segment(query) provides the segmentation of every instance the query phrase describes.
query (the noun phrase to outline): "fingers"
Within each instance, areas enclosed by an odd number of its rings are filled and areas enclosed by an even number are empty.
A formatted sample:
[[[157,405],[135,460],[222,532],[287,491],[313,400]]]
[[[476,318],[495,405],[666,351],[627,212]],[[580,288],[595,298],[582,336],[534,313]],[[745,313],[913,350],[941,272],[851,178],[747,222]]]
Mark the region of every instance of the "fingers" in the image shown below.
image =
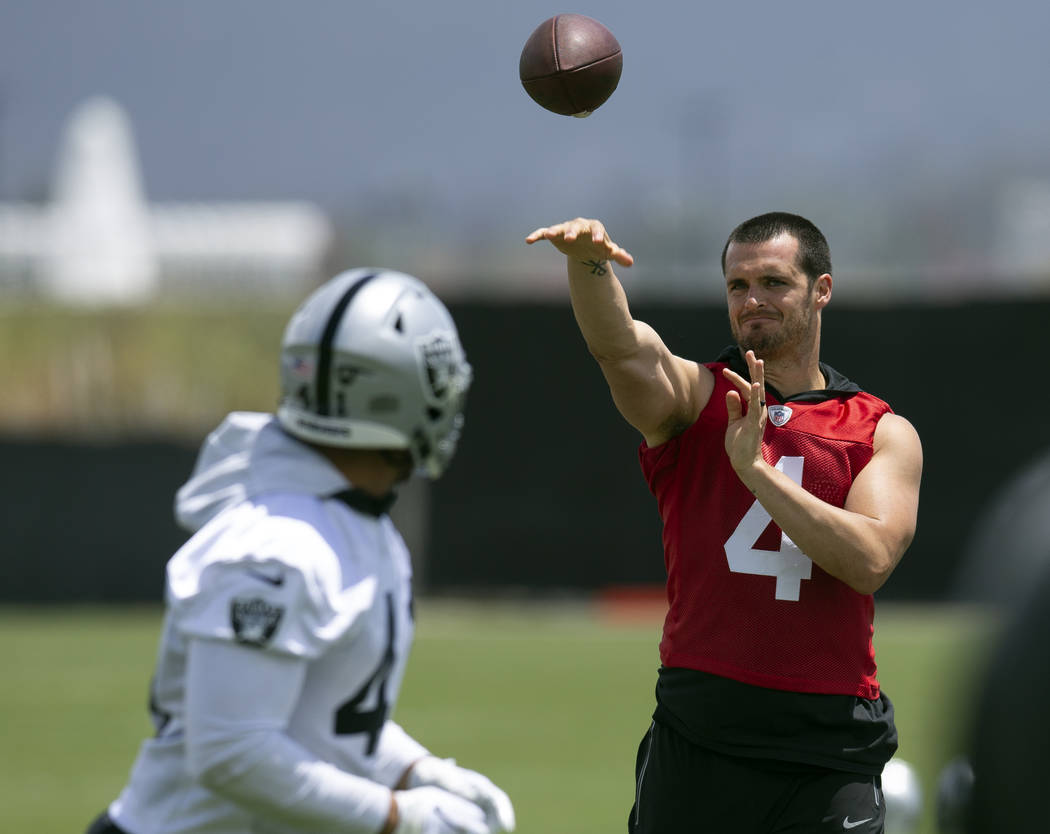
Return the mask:
[[[748,350],[745,355],[748,366],[751,379],[753,383],[757,384],[763,393],[765,386],[764,379],[764,361],[757,358],[753,350]]]
[[[747,361],[752,382],[748,406],[749,414],[753,414],[756,422],[764,418],[765,398],[764,367],[764,361],[756,357],[753,351],[749,350],[744,354]]]
[[[753,351],[748,350],[745,355],[751,378],[751,382],[728,368],[723,369],[723,376],[735,385],[737,390],[728,392],[726,397],[730,420],[739,419],[742,415],[742,402],[747,401],[747,414],[756,424],[764,417],[765,397],[764,368],[764,362],[756,357]],[[731,407],[730,403],[730,397],[734,399]]]
[[[742,403],[739,393],[731,390],[726,395],[726,405],[728,414],[728,418],[730,423],[737,421],[742,417]]]
[[[590,222],[578,217],[578,219],[557,224],[547,227],[540,227],[526,237],[526,243],[531,244],[540,240],[559,241],[565,241],[574,242],[577,238],[581,224],[586,224]]]
[[[624,249],[614,244],[610,256],[615,262],[623,266],[632,266],[634,262],[633,254],[632,255]]]
[[[394,796],[398,811],[398,823],[394,834],[421,834],[426,831],[435,834],[493,834],[495,828],[487,819],[484,811],[475,803],[439,788],[427,786],[404,791],[395,791]]]
[[[514,831],[515,817],[512,803],[508,795],[483,774],[457,765],[454,759],[443,759],[433,756],[425,756],[415,762],[409,773],[409,784],[413,786],[428,785],[435,786],[476,804],[483,809],[491,832]]]
[[[514,832],[516,825],[516,821],[513,806],[507,794],[497,788],[488,798],[486,802],[479,803],[486,811],[491,826],[495,831]]]
[[[733,391],[729,392],[737,396],[738,400],[746,400],[750,409],[753,400],[757,403],[761,398],[762,387],[756,382],[750,382],[743,377],[727,368],[724,368],[723,373],[724,377],[735,385],[739,392]],[[754,399],[756,392],[759,398],[758,401]]]
[[[740,375],[728,368],[723,368],[723,374],[724,378],[731,382],[745,395],[749,394],[750,383]]]
[[[526,237],[526,243],[531,244],[541,240],[547,240],[565,254],[576,257],[598,258],[602,260],[610,259],[623,266],[633,266],[634,258],[630,253],[611,240],[604,226],[600,221],[583,218],[573,220],[547,227],[538,228]]]

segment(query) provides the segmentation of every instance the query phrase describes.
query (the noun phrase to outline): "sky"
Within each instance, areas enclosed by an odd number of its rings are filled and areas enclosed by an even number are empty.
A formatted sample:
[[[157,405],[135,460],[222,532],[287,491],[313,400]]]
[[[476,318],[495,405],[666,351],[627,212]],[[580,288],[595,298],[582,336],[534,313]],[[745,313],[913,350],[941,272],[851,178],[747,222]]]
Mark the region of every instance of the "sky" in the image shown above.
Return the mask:
[[[978,272],[1003,247],[1003,203],[1018,183],[1050,183],[1050,110],[1048,104],[1050,5],[1029,0],[986,3],[906,0],[729,3],[611,0],[561,8],[532,0],[430,2],[225,0],[136,1],[7,0],[0,29],[0,201],[39,198],[49,187],[63,124],[77,104],[92,94],[110,95],[126,109],[133,124],[147,193],[152,200],[311,199],[333,214],[348,251],[426,261],[439,270],[478,268],[509,277],[555,261],[520,244],[531,229],[579,215],[599,217],[638,259],[637,274],[667,288],[716,265],[721,242],[736,221],[778,208],[808,215],[824,229],[843,268],[889,276],[922,266],[928,274]],[[587,120],[548,114],[526,96],[517,78],[518,56],[527,36],[545,17],[568,11],[592,16],[610,27],[623,48],[624,72],[614,96]]]

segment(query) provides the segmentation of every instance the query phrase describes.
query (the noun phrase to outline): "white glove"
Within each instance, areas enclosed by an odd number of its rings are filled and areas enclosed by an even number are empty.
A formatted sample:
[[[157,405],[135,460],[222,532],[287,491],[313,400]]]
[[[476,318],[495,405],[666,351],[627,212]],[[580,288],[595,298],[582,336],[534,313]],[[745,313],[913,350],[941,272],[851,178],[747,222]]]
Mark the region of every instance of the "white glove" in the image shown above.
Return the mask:
[[[421,787],[410,790],[393,792],[398,811],[398,822],[393,834],[494,834],[486,822],[484,811],[476,804],[436,787]]]
[[[488,826],[493,833],[515,831],[515,816],[512,804],[507,794],[480,773],[457,766],[454,759],[444,759],[428,756],[417,761],[409,772],[407,783],[409,787],[433,785],[471,801],[484,810]]]

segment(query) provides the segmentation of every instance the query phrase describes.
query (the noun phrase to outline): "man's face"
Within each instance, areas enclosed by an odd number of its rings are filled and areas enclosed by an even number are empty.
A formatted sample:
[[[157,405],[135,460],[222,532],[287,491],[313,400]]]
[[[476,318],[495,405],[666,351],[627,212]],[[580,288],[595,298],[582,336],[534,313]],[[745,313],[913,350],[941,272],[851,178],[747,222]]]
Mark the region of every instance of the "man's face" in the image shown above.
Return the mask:
[[[754,350],[759,359],[775,359],[812,344],[816,334],[816,311],[825,305],[820,300],[825,290],[830,294],[830,276],[820,276],[812,287],[797,262],[799,243],[793,236],[785,234],[764,242],[756,244],[731,243],[726,253],[726,282],[728,310],[732,335],[742,350]]]

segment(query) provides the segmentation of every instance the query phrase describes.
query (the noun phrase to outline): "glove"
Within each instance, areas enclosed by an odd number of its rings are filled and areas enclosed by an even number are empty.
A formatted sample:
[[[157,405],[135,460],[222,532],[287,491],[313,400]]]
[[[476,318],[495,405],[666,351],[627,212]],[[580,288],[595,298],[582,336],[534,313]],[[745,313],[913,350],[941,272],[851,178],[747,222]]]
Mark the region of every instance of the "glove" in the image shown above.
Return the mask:
[[[494,833],[515,831],[515,816],[512,804],[507,794],[480,773],[457,766],[454,759],[444,759],[428,756],[417,761],[409,771],[407,782],[409,787],[432,785],[468,800],[484,810],[488,827]]]
[[[394,792],[394,799],[397,806],[398,822],[392,834],[494,834],[486,822],[485,813],[478,805],[436,787],[421,787],[414,789]]]

